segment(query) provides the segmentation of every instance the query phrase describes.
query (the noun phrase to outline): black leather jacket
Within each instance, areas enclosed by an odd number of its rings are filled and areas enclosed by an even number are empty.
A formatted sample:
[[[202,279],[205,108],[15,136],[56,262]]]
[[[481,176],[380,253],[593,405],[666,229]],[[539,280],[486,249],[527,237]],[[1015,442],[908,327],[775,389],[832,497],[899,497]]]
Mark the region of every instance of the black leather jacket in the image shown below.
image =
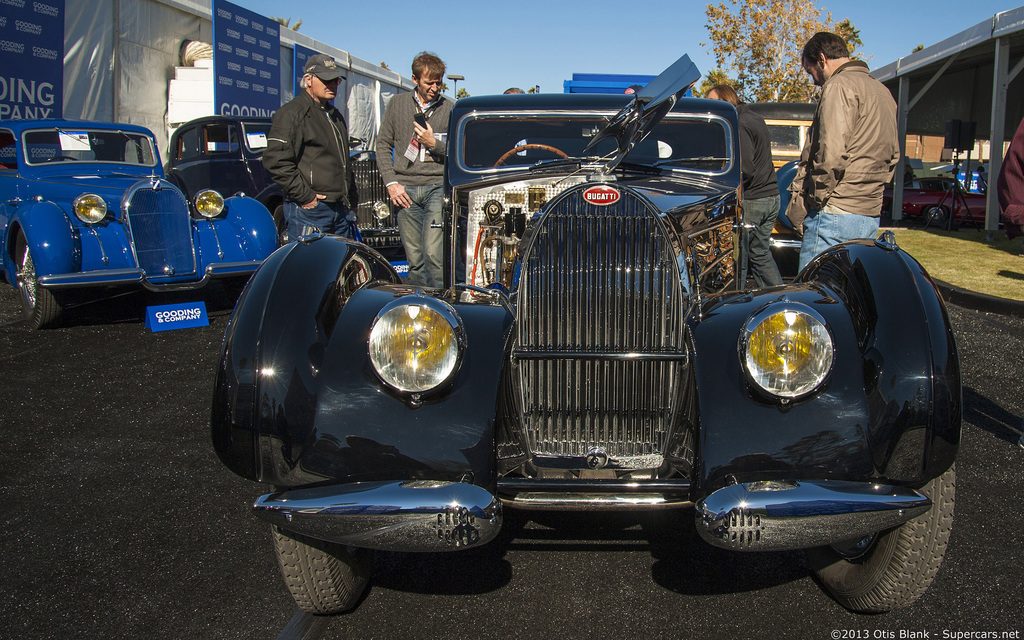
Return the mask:
[[[264,166],[284,192],[286,198],[301,205],[310,202],[319,194],[326,195],[326,202],[341,202],[354,209],[359,202],[349,156],[347,126],[340,112],[331,104],[322,109],[316,100],[303,91],[274,114],[262,160]]]

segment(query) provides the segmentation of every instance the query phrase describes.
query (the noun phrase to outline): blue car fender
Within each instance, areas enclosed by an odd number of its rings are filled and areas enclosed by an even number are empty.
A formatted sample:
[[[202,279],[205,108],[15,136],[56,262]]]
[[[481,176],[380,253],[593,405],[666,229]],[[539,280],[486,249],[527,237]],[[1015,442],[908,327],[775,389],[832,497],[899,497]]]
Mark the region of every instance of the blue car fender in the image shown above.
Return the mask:
[[[240,196],[233,196],[225,200],[226,215],[225,221],[236,228],[241,242],[243,252],[249,259],[258,260],[264,258],[275,250],[279,244],[275,225],[271,214],[265,206],[258,200],[250,197]]]
[[[11,261],[7,271],[12,274],[14,245],[19,231],[24,234],[28,248],[31,253],[37,275],[63,274],[80,271],[81,253],[80,241],[71,222],[60,207],[50,202],[39,202],[20,209],[15,216],[8,228],[8,254],[4,258]]]

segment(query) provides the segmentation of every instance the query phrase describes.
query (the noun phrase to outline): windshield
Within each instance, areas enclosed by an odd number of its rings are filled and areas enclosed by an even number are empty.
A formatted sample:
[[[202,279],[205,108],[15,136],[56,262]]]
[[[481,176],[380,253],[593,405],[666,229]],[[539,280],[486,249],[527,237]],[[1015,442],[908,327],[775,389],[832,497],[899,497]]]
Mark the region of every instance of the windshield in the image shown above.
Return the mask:
[[[606,124],[611,114],[484,114],[464,120],[459,161],[465,170],[478,172],[499,168],[525,168],[542,161],[560,158],[559,150],[569,157],[580,157],[590,141]],[[665,168],[717,174],[727,171],[730,165],[730,137],[726,121],[713,117],[670,114],[653,128],[652,133],[625,156],[624,163],[661,166]],[[615,139],[605,138],[587,152],[588,156],[603,157],[617,152]]]
[[[261,154],[267,145],[267,135],[270,129],[271,122],[261,123],[243,122],[242,126],[245,137],[246,146],[250,151]]]
[[[156,154],[152,139],[144,134],[112,130],[58,129],[51,129],[27,131],[24,135],[25,157],[29,164],[76,162],[96,162],[126,164],[137,166],[153,167],[156,163]]]

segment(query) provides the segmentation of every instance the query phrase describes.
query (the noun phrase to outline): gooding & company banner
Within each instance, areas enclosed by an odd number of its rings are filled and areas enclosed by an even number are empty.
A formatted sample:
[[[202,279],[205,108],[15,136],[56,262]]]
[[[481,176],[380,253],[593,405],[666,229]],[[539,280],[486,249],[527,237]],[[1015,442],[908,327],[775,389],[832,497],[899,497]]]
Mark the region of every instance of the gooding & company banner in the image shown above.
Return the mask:
[[[214,97],[217,114],[250,117],[270,117],[280,106],[280,46],[279,23],[224,0],[213,0],[214,67],[215,77]]]
[[[303,75],[303,71],[308,58],[319,53],[319,52],[308,48],[298,44],[293,44],[293,94],[297,96],[302,90],[300,86],[300,82]]]
[[[58,118],[62,116],[63,90],[64,32],[65,0],[0,0],[0,119]]]

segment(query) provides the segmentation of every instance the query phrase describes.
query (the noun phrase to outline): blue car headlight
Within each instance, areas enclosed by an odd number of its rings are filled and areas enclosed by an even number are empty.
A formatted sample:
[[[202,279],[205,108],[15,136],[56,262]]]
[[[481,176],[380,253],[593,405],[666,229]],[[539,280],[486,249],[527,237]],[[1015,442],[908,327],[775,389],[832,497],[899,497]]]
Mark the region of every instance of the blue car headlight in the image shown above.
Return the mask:
[[[440,388],[452,379],[459,368],[466,342],[464,329],[460,319],[453,308],[440,300],[423,296],[407,296],[385,306],[376,317],[370,331],[369,354],[374,371],[387,386],[402,393],[421,394]]]
[[[194,205],[197,212],[205,218],[214,218],[221,214],[224,208],[224,199],[221,194],[216,191],[208,188],[197,193],[194,200]]]
[[[75,198],[72,204],[75,215],[83,222],[90,224],[94,224],[103,220],[106,216],[108,211],[107,206],[104,200],[101,196],[94,194],[83,194]]]

